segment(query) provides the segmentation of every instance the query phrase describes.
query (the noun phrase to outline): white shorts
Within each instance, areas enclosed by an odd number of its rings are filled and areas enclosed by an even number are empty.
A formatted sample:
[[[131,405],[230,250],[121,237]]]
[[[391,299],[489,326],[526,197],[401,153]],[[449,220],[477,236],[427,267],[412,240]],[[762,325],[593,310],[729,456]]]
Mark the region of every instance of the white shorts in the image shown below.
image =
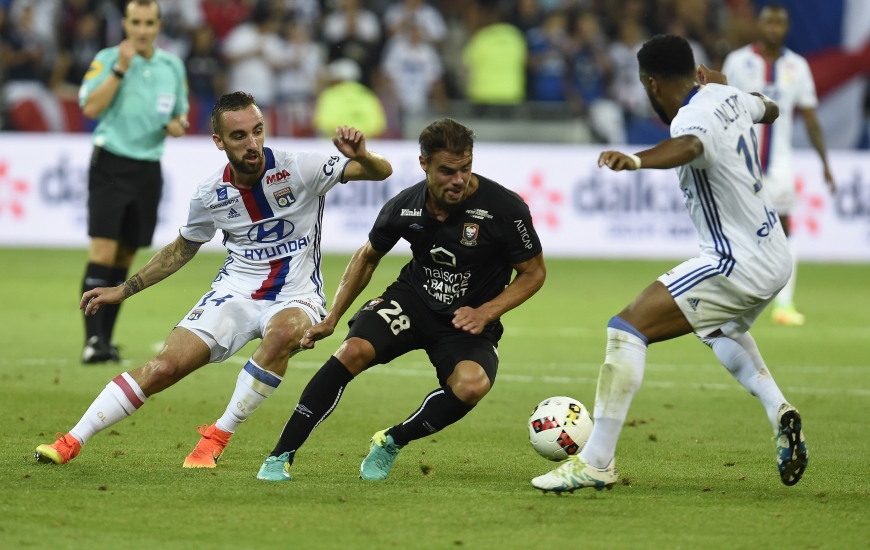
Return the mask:
[[[772,203],[777,212],[781,215],[789,215],[798,206],[798,198],[794,178],[792,174],[782,175],[770,173],[764,176],[763,184]]]
[[[281,301],[253,300],[247,295],[240,295],[238,292],[218,287],[204,295],[200,300],[176,326],[187,329],[199,336],[211,349],[211,363],[222,362],[233,355],[252,340],[262,337],[271,318],[282,310],[289,308],[299,308],[306,313],[313,324],[319,323],[326,314],[319,297],[291,297]]]
[[[748,331],[765,308],[775,297],[778,291],[769,296],[761,296],[738,282],[735,277],[726,277],[717,270],[718,259],[702,257],[690,259],[658,278],[667,288],[697,335],[705,337],[719,329],[727,336],[736,337]]]

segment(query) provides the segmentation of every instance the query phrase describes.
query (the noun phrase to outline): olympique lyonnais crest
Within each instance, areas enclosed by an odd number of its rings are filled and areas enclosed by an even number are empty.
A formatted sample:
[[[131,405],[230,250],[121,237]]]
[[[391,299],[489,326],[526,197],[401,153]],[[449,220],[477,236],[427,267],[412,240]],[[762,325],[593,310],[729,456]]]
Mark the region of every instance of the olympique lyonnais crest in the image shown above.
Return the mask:
[[[295,202],[295,197],[291,188],[287,187],[278,190],[273,193],[279,207],[287,207]]]
[[[478,244],[477,241],[479,234],[480,229],[478,224],[472,223],[465,223],[463,229],[463,237],[460,242],[462,245],[469,246],[475,246]]]
[[[195,309],[189,314],[188,319],[189,320],[194,321],[199,319],[204,311],[203,309]]]

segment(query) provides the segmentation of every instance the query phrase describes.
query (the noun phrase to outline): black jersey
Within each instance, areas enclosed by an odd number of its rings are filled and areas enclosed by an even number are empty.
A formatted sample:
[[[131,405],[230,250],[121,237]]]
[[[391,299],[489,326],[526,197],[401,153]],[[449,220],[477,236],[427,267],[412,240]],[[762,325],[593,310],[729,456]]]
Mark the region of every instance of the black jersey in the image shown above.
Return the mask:
[[[491,180],[477,175],[479,185],[476,191],[459,205],[442,223],[426,211],[427,188],[425,180],[402,191],[384,205],[369,235],[369,240],[374,249],[383,252],[389,251],[401,237],[410,243],[413,259],[401,269],[398,280],[411,286],[432,310],[449,315],[462,306],[478,307],[499,295],[510,281],[514,265],[530,260],[542,252],[540,241],[533,227],[529,209],[520,196]]]

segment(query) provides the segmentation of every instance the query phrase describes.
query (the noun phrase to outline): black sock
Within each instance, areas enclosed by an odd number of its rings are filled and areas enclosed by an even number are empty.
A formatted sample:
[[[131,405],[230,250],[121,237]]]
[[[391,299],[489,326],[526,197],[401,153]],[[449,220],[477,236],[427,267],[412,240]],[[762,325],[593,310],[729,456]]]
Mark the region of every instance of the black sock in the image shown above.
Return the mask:
[[[403,446],[414,440],[420,439],[435,433],[458,421],[474,408],[474,405],[469,405],[456,397],[449,386],[445,386],[432,392],[424,399],[423,403],[417,411],[401,424],[392,427],[388,431],[396,444]]]
[[[112,335],[121,304],[108,304],[101,307],[101,310],[105,310],[103,315],[100,333],[105,342],[110,343],[112,340]],[[117,286],[123,284],[126,280],[128,269],[115,267],[111,269],[111,273],[109,282],[109,286]]]
[[[92,263],[87,263],[86,272],[82,284],[82,294],[95,288],[109,286],[112,280],[112,268],[107,266],[100,265]],[[84,317],[85,321],[86,335],[86,341],[94,336],[102,337],[101,331],[103,324],[104,312],[104,308],[101,307],[96,314]]]
[[[308,438],[315,428],[333,412],[348,383],[353,380],[353,376],[343,364],[335,357],[331,357],[312,378],[304,389],[293,414],[285,425],[278,443],[270,456],[279,456],[285,452],[291,452],[291,463],[295,452]]]

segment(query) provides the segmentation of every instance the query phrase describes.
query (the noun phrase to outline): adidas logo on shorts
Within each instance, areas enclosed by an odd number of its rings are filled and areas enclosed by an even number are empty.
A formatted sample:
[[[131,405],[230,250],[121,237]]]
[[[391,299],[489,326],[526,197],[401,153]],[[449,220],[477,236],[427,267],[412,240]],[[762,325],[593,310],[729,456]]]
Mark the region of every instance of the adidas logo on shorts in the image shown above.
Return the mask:
[[[687,301],[691,307],[693,311],[697,311],[697,307],[699,303],[699,299],[693,298],[688,298]]]
[[[233,209],[235,208],[231,208],[227,216],[227,219],[232,219],[242,216],[238,212]]]

